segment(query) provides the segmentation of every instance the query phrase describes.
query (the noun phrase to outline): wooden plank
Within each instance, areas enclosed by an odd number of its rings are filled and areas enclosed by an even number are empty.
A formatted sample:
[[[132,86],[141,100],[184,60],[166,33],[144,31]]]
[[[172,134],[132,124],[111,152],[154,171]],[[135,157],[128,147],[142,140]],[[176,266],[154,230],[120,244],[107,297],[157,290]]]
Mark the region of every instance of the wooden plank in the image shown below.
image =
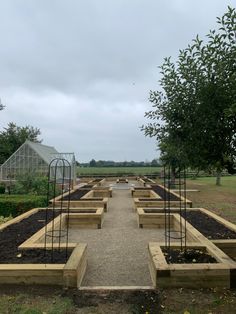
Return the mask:
[[[63,272],[64,284],[69,287],[76,287],[80,285],[84,276],[87,264],[87,244],[83,243],[79,243],[73,251],[69,259],[64,267]]]
[[[39,211],[40,210],[45,210],[45,208],[35,208],[33,209],[32,209],[12,219],[11,220],[4,223],[0,225],[0,230],[2,230],[11,225],[19,222],[24,219],[29,217],[33,214]]]
[[[47,284],[63,285],[63,272],[64,264],[0,264],[0,284],[44,284],[49,285]]]
[[[152,281],[156,287],[164,288],[169,287],[207,287],[205,288],[214,287],[225,287],[229,288],[231,284],[231,279],[232,275],[231,266],[229,263],[217,263],[183,264],[167,264],[163,253],[158,243],[149,243],[149,268],[151,273]],[[197,247],[204,248],[209,251],[209,248],[204,246],[203,242],[196,246],[196,243],[191,243],[190,247]],[[173,245],[170,247],[179,247],[179,245]]]

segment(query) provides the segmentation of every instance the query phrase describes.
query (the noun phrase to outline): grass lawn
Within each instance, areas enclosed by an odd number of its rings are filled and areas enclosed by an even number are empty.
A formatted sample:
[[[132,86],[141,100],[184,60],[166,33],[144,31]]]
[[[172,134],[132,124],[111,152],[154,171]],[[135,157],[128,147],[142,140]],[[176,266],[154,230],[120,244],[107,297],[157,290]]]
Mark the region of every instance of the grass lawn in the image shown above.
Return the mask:
[[[108,174],[115,175],[129,174],[140,175],[153,174],[157,174],[161,172],[161,167],[78,167],[77,170],[77,175],[104,175]]]
[[[191,192],[187,193],[187,197],[193,201],[193,207],[203,207],[212,211],[232,222],[236,224],[236,176],[230,176],[226,177],[222,177],[222,186],[215,186],[215,178],[211,177],[207,177],[199,178],[195,180],[187,180],[187,188],[192,189],[196,189],[200,192]]]
[[[188,289],[167,289],[159,291],[114,291],[109,293],[108,291],[98,292],[87,292],[75,290],[68,290],[64,291],[58,288],[42,287],[23,287],[17,286],[12,288],[6,287],[0,288],[0,313],[3,314],[162,314],[231,314],[235,313],[236,299],[236,291],[223,289],[200,289],[196,290]]]

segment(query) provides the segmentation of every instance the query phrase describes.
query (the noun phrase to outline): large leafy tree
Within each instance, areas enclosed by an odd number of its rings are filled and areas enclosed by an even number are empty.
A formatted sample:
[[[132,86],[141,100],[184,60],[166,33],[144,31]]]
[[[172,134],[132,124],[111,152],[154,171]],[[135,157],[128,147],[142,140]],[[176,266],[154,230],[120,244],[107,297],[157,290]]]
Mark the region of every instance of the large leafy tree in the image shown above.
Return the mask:
[[[236,40],[236,10],[229,7],[227,12],[217,20],[219,28],[208,33],[206,44],[197,36],[187,48],[180,51],[176,64],[170,58],[166,58],[161,68],[162,77],[160,81],[161,91],[151,91],[150,100],[153,105],[153,109],[144,115],[153,121],[142,127],[146,135],[156,137],[164,160],[170,162],[173,168],[178,164],[183,164],[200,169],[216,169],[218,174],[226,168],[233,173],[236,154]],[[220,183],[218,175],[217,183]]]
[[[40,129],[29,126],[21,127],[12,122],[10,122],[7,126],[7,127],[3,129],[4,130],[0,132],[0,164],[2,163],[10,157],[27,139],[34,142],[40,142],[42,141],[37,138],[41,134]]]

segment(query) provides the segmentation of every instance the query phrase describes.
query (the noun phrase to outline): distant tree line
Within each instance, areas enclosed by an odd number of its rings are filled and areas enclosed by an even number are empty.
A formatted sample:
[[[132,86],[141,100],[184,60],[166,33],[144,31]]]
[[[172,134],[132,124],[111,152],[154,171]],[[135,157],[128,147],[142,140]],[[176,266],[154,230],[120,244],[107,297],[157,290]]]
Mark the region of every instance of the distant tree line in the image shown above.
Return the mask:
[[[90,162],[86,163],[80,163],[80,166],[85,167],[148,167],[156,167],[160,166],[160,163],[158,159],[154,159],[151,161],[139,161],[141,162],[133,161],[129,161],[117,162],[109,160],[101,160],[95,161],[97,160],[93,159]]]

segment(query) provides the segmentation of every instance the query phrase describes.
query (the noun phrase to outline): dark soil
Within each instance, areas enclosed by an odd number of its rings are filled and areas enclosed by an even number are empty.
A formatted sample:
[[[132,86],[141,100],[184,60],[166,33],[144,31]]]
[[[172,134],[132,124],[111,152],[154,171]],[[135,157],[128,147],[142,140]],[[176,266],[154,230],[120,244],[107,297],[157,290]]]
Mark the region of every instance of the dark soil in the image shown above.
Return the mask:
[[[82,201],[101,201],[104,199],[101,197],[97,197],[99,198],[86,198],[80,200]]]
[[[83,189],[92,189],[94,185],[95,184],[86,184],[86,185],[80,188],[80,190]]]
[[[164,212],[164,208],[162,209],[157,209],[149,208],[145,208],[144,211],[146,213],[163,213]]]
[[[182,263],[186,264],[199,263],[217,263],[217,262],[214,257],[213,257],[206,252],[199,249],[192,249],[187,248],[185,251],[183,248],[182,252],[180,249],[162,249],[163,252],[165,256],[166,260],[168,264],[177,263],[177,264]]]
[[[160,313],[161,305],[158,291],[154,290],[147,291],[143,290],[132,291],[126,290],[114,291],[110,290],[92,291],[77,291],[72,295],[73,302],[80,308],[87,307],[96,307],[100,304],[104,304],[109,303],[113,304],[116,303],[125,304],[129,304],[130,306],[131,313],[137,314],[156,313]],[[68,292],[63,295],[68,296]],[[69,291],[69,296],[71,296],[71,292]]]
[[[51,263],[51,253],[47,252],[46,256],[44,256],[44,250],[39,249],[35,250],[19,251],[18,246],[24,242],[36,232],[45,226],[45,211],[42,210],[21,221],[18,223],[11,225],[4,229],[0,233],[0,263],[3,264],[15,263],[19,264],[32,263]],[[65,263],[66,259],[65,250],[60,252],[55,252],[54,257],[54,263]],[[52,211],[48,211],[48,223],[53,217]],[[57,213],[54,217],[55,217],[59,214]]]
[[[79,189],[74,192],[70,194],[70,200],[78,200],[83,196],[89,192],[89,190],[83,189]],[[67,200],[69,199],[69,195],[67,195],[63,197],[63,200]]]
[[[85,209],[83,210],[75,210],[69,212],[71,213],[96,213],[96,210],[94,209]]]
[[[236,232],[232,231],[214,219],[203,213],[199,211],[187,211],[186,214],[186,220],[194,227],[198,230],[205,236],[209,239],[236,239]],[[182,216],[185,217],[183,212]]]
[[[166,196],[166,200],[175,201],[180,201],[180,198],[173,194],[173,193],[166,191],[165,193],[165,191],[161,186],[157,185],[150,185],[152,186],[152,190],[158,194],[161,198],[160,201],[163,201],[165,198]]]
[[[155,198],[139,198],[139,201],[163,201],[161,199]]]
[[[101,178],[96,178],[98,179],[94,179],[93,178],[92,183],[96,183],[101,181],[103,179]]]

